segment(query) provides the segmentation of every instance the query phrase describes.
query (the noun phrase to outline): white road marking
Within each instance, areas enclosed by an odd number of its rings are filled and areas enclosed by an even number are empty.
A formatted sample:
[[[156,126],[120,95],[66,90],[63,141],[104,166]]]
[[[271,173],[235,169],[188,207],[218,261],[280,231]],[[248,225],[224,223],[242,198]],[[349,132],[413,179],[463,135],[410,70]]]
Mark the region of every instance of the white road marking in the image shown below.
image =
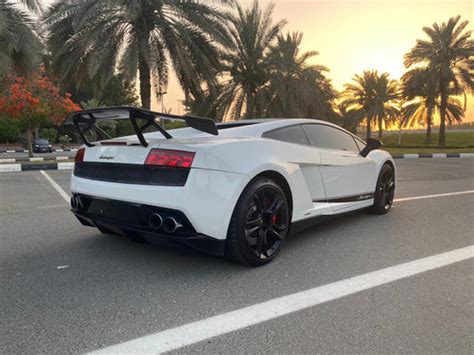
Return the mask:
[[[394,199],[394,202],[403,202],[415,200],[425,199],[443,197],[468,194],[473,194],[474,190],[466,190],[468,191],[463,191],[447,193],[436,194],[428,195],[416,196],[401,198]]]
[[[474,258],[474,245],[397,265],[318,287],[271,300],[233,311],[194,322],[95,351],[89,354],[158,354],[177,349],[215,337],[273,319],[330,301],[425,272],[465,260]]]
[[[70,198],[68,194],[49,176],[44,170],[40,170],[40,172],[46,179],[51,185],[60,195],[68,204],[70,202]]]

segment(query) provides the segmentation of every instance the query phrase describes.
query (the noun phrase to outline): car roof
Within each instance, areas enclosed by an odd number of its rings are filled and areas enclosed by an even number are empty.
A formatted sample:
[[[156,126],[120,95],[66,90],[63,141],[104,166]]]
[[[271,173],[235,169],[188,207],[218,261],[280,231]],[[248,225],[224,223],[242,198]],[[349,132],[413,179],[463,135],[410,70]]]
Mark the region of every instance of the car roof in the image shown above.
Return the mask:
[[[286,119],[278,119],[270,118],[268,119],[252,119],[246,120],[225,122],[217,125],[219,131],[219,135],[226,136],[260,136],[264,133],[272,130],[289,126],[301,124],[322,124],[332,126],[336,128],[342,129],[341,127],[329,122],[315,119],[298,118]],[[230,125],[229,127],[222,129],[221,126]],[[231,128],[233,129],[226,129]]]
[[[300,124],[321,124],[331,126],[346,131],[341,127],[329,122],[315,119],[297,118],[286,119],[282,118],[277,119],[273,118],[267,118],[263,119],[247,119],[236,121],[228,121],[216,124],[219,133],[218,137],[261,137],[265,133],[277,129]],[[198,137],[206,137],[210,135],[190,127],[186,127],[168,131],[172,136],[179,139],[181,138]],[[146,133],[149,135],[153,135],[156,133]],[[347,133],[351,134],[348,130]]]

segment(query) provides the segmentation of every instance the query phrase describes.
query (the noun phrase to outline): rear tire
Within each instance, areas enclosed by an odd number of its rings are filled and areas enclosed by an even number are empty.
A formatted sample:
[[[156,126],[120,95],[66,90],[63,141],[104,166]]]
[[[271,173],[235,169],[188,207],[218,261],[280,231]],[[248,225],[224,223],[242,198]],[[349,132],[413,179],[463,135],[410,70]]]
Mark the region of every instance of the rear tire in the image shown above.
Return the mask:
[[[232,216],[227,235],[225,255],[234,262],[250,266],[260,266],[268,263],[278,254],[289,230],[290,217],[288,203],[284,192],[279,185],[269,178],[258,178],[250,183],[243,191],[237,203]]]
[[[374,197],[374,203],[369,210],[370,213],[377,214],[385,214],[389,212],[393,203],[395,188],[395,176],[393,167],[389,164],[385,164],[382,168],[380,172],[378,177],[376,189]]]

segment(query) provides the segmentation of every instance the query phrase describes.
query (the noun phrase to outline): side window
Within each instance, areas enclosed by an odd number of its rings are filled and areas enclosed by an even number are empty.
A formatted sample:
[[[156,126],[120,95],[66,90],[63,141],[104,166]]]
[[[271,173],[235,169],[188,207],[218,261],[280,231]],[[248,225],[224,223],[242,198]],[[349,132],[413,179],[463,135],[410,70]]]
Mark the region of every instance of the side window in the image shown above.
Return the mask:
[[[354,139],[359,149],[360,152],[366,145],[366,144],[362,139],[355,137]]]
[[[286,127],[268,132],[264,133],[261,137],[292,143],[302,144],[309,145],[308,140],[301,126],[299,125],[293,125],[295,126]]]
[[[302,126],[309,140],[311,145],[314,146],[324,148],[358,152],[360,151],[353,137],[347,133],[343,131],[336,128],[324,125],[318,124],[307,124]]]

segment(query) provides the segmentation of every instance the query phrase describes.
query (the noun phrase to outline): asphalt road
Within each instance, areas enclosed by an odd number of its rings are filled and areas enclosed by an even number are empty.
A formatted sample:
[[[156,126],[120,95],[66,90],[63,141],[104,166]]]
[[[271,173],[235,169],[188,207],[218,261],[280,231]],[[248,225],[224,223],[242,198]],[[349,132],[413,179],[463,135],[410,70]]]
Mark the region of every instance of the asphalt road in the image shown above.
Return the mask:
[[[253,269],[234,265],[224,260],[185,250],[133,243],[124,238],[102,235],[94,229],[81,226],[70,213],[64,200],[40,172],[0,173],[0,353],[82,353],[99,349],[277,298],[385,268],[474,245],[474,193],[397,202],[387,216],[373,216],[363,212],[339,218],[290,237],[277,259],[265,267]],[[469,354],[474,353],[474,263],[472,258],[346,296],[178,349],[176,353],[450,353]],[[396,198],[474,190],[474,159],[417,159],[397,161],[399,172]],[[68,193],[69,171],[48,171],[49,176]]]

